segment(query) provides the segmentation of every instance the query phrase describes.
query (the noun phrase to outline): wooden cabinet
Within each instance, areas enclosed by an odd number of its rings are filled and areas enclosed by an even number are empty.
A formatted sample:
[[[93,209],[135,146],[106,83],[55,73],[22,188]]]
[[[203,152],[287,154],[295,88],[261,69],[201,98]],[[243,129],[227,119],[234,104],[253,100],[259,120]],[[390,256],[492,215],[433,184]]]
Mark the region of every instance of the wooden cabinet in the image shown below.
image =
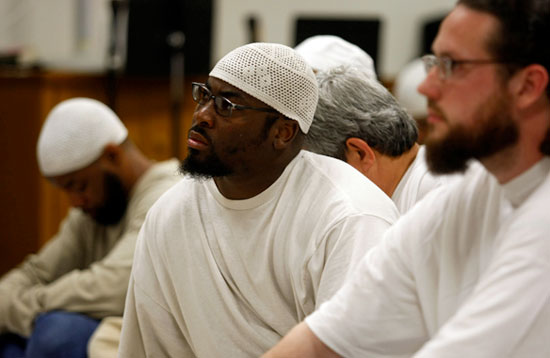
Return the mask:
[[[91,97],[107,103],[108,77],[100,74],[76,74],[32,72],[0,72],[0,191],[0,275],[21,261],[27,254],[37,251],[57,230],[60,222],[67,212],[68,202],[64,194],[41,177],[37,166],[35,148],[41,126],[48,112],[60,101],[73,97]],[[185,140],[195,106],[190,94],[190,81],[205,81],[206,76],[197,76],[185,79],[184,101],[179,117],[179,132],[177,138],[173,132],[172,109],[168,78],[117,78],[115,110],[129,130],[129,136],[147,156],[157,160],[162,160],[172,157],[174,153],[173,143],[180,140],[179,157],[183,158],[186,153]]]

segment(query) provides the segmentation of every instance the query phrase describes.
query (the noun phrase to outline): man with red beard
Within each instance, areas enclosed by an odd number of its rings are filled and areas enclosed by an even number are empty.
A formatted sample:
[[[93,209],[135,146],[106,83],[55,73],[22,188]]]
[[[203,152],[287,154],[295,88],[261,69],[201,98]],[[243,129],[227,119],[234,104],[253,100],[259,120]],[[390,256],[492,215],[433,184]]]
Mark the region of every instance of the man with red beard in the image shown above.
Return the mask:
[[[462,180],[437,190],[401,219],[387,232],[382,243],[364,257],[354,275],[327,303],[297,326],[264,357],[518,357],[548,357],[550,353],[550,213],[547,206],[550,195],[550,98],[549,78],[550,66],[550,2],[546,0],[461,0],[443,22],[432,47],[435,54],[423,57],[428,74],[418,90],[427,97],[430,128],[426,136],[427,156],[431,170],[437,173],[463,171],[472,159],[483,165],[467,172]]]
[[[0,278],[0,358],[29,357],[35,358],[86,357],[88,341],[104,317],[122,315],[137,235],[148,210],[160,195],[179,180],[177,175],[178,161],[174,159],[164,162],[156,163],[145,156],[129,139],[127,129],[115,113],[101,102],[88,98],[73,98],[57,104],[48,115],[41,130],[37,146],[37,154],[40,171],[49,181],[67,194],[72,207],[56,233],[37,254],[31,255],[19,266]]]
[[[189,154],[182,166],[185,178],[157,202],[149,213],[139,237],[124,315],[119,357],[257,357],[274,344],[297,323],[335,293],[363,254],[376,244],[399,214],[391,201],[377,186],[343,161],[302,150],[302,144],[312,122],[318,98],[317,84],[313,71],[296,51],[284,45],[269,43],[252,43],[231,51],[216,64],[205,83],[193,83],[192,94],[197,104],[188,138]]]

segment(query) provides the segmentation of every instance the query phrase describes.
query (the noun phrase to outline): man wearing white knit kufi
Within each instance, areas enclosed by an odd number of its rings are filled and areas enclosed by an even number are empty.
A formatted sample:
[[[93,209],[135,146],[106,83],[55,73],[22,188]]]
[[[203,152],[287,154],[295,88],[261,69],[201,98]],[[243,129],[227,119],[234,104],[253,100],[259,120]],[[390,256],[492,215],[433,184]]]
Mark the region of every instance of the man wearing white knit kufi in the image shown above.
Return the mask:
[[[135,240],[148,209],[161,194],[178,180],[175,174],[178,164],[176,160],[153,164],[128,138],[128,131],[114,112],[100,102],[86,98],[73,98],[58,104],[49,114],[41,130],[37,146],[37,155],[40,171],[50,182],[67,193],[72,206],[59,231],[37,254],[31,255],[18,267],[10,271],[0,279],[0,357],[10,356],[39,358],[46,357],[86,357],[88,341],[102,319],[108,316],[121,316],[132,262]]]
[[[267,43],[253,43],[235,49],[217,63],[205,84],[193,83],[192,94],[197,104],[188,138],[189,154],[181,166],[185,178],[158,200],[149,213],[138,240],[124,316],[119,357],[256,357],[279,340],[289,329],[331,296],[340,286],[357,261],[379,238],[398,216],[397,210],[389,198],[371,182],[351,167],[340,161],[301,150],[305,134],[309,130],[317,102],[317,84],[312,70],[298,53],[287,46]]]

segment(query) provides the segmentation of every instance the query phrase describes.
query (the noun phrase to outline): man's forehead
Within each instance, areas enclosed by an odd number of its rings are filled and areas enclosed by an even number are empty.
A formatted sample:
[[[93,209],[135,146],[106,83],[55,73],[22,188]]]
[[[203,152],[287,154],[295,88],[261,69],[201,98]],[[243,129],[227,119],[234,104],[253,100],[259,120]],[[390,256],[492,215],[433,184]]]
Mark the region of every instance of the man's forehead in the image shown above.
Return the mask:
[[[434,41],[432,48],[434,53],[439,56],[444,55],[460,59],[478,59],[487,58],[490,54],[488,48],[488,44],[498,26],[498,20],[492,15],[485,12],[474,10],[463,5],[457,5],[443,21],[441,25],[437,36]]]
[[[82,181],[82,178],[76,173],[78,172],[74,172],[72,173],[66,174],[58,176],[48,178],[52,184],[53,183],[56,186],[63,189],[68,190],[72,189],[78,182]]]
[[[51,177],[46,178],[50,181],[55,185],[61,188],[70,189],[77,184],[81,182],[89,179],[93,173],[94,168],[93,164],[86,167],[69,173]]]
[[[236,87],[220,79],[209,76],[206,82],[207,87],[214,92],[234,93],[237,95],[244,98],[246,96],[253,98],[243,91]]]

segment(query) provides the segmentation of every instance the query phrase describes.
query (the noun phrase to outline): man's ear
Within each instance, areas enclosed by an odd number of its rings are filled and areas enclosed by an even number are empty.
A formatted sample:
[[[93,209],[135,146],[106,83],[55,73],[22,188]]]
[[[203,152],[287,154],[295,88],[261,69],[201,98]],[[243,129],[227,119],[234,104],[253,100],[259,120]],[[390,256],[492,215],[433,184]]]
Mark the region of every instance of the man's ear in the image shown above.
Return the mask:
[[[122,148],[118,145],[112,143],[108,143],[104,148],[102,154],[100,158],[102,165],[112,168],[118,168],[122,164],[123,158],[123,152]]]
[[[299,126],[297,121],[284,118],[279,118],[274,124],[274,138],[273,145],[276,150],[280,150],[285,148],[292,144],[294,139],[300,130]]]
[[[376,157],[374,152],[372,148],[363,140],[359,138],[355,137],[351,137],[346,140],[346,162],[351,165],[365,175],[370,168],[374,165],[376,161]]]
[[[539,100],[540,97],[544,95],[549,81],[549,75],[547,70],[542,66],[538,64],[532,64],[517,72],[510,81],[512,94],[514,95],[517,100],[517,105],[519,110],[523,110],[527,109],[532,105]]]

